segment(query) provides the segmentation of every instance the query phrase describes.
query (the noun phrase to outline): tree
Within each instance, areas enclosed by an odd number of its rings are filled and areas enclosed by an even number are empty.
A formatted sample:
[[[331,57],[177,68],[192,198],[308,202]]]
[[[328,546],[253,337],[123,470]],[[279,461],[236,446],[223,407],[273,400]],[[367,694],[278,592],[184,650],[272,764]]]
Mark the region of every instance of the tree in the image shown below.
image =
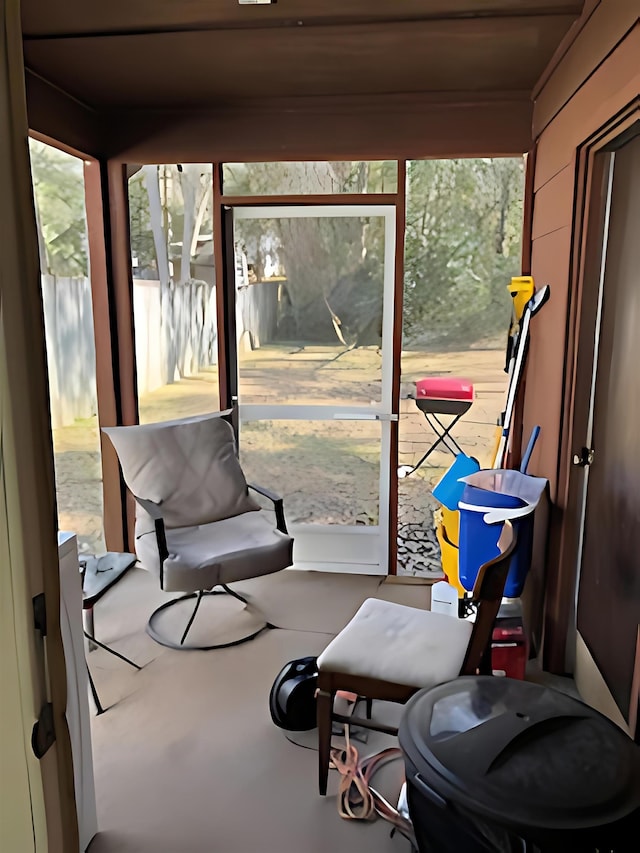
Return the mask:
[[[468,344],[504,329],[511,308],[505,286],[520,270],[523,168],[522,158],[472,159],[409,161],[405,255],[404,346]],[[260,281],[268,258],[277,257],[281,274],[286,277],[286,307],[279,324],[279,337],[291,340],[335,341],[335,336],[347,346],[379,342],[381,311],[381,270],[384,247],[383,236],[376,219],[281,218],[270,220],[240,220],[236,232]],[[395,189],[397,178],[386,163],[258,163],[225,165],[225,186],[228,192],[245,195],[356,192]]]
[[[237,221],[236,239],[243,247],[258,279],[262,279],[268,258],[272,264],[275,256],[281,274],[286,277],[286,297],[278,322],[279,339],[335,343],[336,339],[348,347],[369,344],[380,345],[381,338],[383,233],[375,217],[317,217],[309,216]],[[226,181],[233,186],[233,193],[249,195],[272,194],[325,194],[349,192],[359,193],[374,188],[383,188],[390,183],[390,164],[338,162],[236,164],[225,169]]]
[[[151,222],[148,190],[145,182],[147,173],[141,169],[130,178],[128,184],[129,213],[130,225],[130,240],[134,277],[152,276],[156,278],[158,274],[156,252]]]
[[[468,344],[503,329],[508,321],[510,306],[505,286],[513,275],[519,275],[522,217],[523,162],[520,158],[443,160],[411,161],[408,165],[408,195],[405,251],[404,348],[432,344]]]
[[[88,275],[88,260],[83,167],[82,160],[31,138],[29,142],[30,150],[32,178],[40,245],[41,265],[43,272],[65,277],[84,276]]]
[[[522,158],[409,161],[407,169],[407,207],[405,240],[404,347],[469,343],[504,329],[511,308],[505,286],[511,277],[520,273],[523,167]],[[285,297],[280,304],[277,333],[280,339],[342,343],[346,346],[379,343],[382,297],[382,264],[385,240],[378,218],[343,218],[280,218],[237,221],[236,238],[244,247],[257,281],[263,280],[270,265],[286,278]],[[195,254],[205,252],[200,234],[211,234],[211,168],[200,164],[145,166],[129,180],[131,249],[137,276],[160,278],[166,306],[168,292],[190,280]],[[88,273],[82,161],[32,139],[32,168],[40,232],[43,269],[59,275],[84,275]],[[396,162],[344,162],[225,164],[224,173],[225,192],[248,195],[395,191],[398,182]],[[168,340],[179,334],[179,318],[165,315]]]
[[[194,338],[202,333],[194,319],[202,316],[213,280],[206,283],[192,278],[192,268],[203,229],[212,229],[210,204],[212,189],[211,166],[199,164],[143,165],[129,180],[130,228],[132,255],[136,259],[135,276],[157,279],[160,284],[160,338],[163,357],[165,382],[172,383],[176,375],[183,377],[189,372],[210,363],[212,342],[201,338],[194,346]]]

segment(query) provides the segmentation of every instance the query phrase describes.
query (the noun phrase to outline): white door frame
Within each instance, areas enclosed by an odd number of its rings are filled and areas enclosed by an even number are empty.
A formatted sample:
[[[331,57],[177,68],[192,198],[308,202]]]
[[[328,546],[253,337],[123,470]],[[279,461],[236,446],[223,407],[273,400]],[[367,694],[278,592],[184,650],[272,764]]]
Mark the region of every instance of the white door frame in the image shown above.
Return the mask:
[[[380,402],[377,406],[251,405],[238,404],[240,423],[256,420],[362,420],[379,421],[381,426],[381,440],[379,486],[379,520],[376,526],[360,526],[293,524],[289,525],[294,541],[294,564],[298,568],[386,575],[388,571],[389,547],[389,516],[391,431],[390,423],[398,417],[392,410],[393,343],[395,272],[396,210],[395,205],[349,204],[345,205],[263,206],[233,207],[234,223],[242,219],[382,217],[385,223],[384,235],[381,394]]]

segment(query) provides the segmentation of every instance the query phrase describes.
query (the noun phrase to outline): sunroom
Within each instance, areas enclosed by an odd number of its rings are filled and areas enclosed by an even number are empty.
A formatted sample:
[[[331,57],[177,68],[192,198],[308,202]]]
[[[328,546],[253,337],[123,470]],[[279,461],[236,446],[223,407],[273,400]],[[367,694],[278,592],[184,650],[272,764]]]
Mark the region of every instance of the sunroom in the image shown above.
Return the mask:
[[[30,755],[15,772],[25,785],[13,787],[25,850],[79,850],[71,750],[64,736],[66,677],[59,628],[58,529],[73,529],[86,552],[135,552],[133,502],[124,485],[117,456],[100,430],[232,409],[241,457],[251,477],[284,494],[296,545],[294,586],[307,576],[317,585],[283,613],[285,594],[274,588],[270,616],[281,629],[235,649],[199,653],[165,652],[144,635],[144,620],[161,594],[136,568],[95,609],[99,636],[145,665],[139,674],[90,652],[88,662],[112,707],[94,719],[99,828],[90,850],[205,850],[209,831],[213,850],[362,849],[402,849],[404,841],[379,828],[342,825],[332,801],[319,800],[301,749],[283,771],[281,807],[273,775],[240,776],[253,795],[225,829],[203,818],[204,799],[168,808],[178,789],[189,784],[189,761],[199,746],[183,732],[224,725],[204,711],[208,702],[228,721],[259,702],[280,661],[321,650],[371,590],[414,603],[440,577],[429,490],[452,456],[443,451],[406,477],[433,439],[411,396],[420,377],[472,376],[476,399],[453,432],[462,447],[488,461],[504,391],[509,278],[523,275],[550,289],[550,301],[531,326],[529,351],[511,429],[508,465],[518,468],[533,427],[541,429],[528,471],[549,481],[548,511],[536,518],[533,557],[522,601],[534,665],[551,679],[568,677],[579,696],[636,739],[640,674],[640,586],[635,385],[638,243],[633,237],[640,195],[639,140],[640,30],[634,2],[602,2],[361,3],[128,2],[100,6],[8,0],[3,13],[3,435],[9,608],[14,676],[23,693],[17,729],[27,741],[43,704],[51,703],[57,739],[39,762]],[[80,298],[47,282],[33,202],[27,139],[76,159],[85,195],[87,284]],[[489,266],[466,266],[468,286],[414,300],[427,264],[432,275],[441,256],[421,255],[414,225],[431,201],[455,259],[455,208],[435,204],[466,186],[470,201],[457,212],[479,234],[498,209],[503,236]],[[89,445],[56,444],[67,424],[52,382],[51,303],[68,315],[83,300],[83,336],[73,326],[56,375],[63,389],[69,368],[86,358],[80,383],[96,386]],[[134,752],[140,777],[109,757],[130,729],[159,726],[152,753]],[[185,726],[174,741],[152,711],[172,699],[166,668],[189,695]],[[94,461],[92,495],[64,508],[77,485],[72,475],[88,452]],[[237,758],[278,770],[272,750],[282,733],[272,731],[266,758],[253,753],[255,736],[235,744]],[[26,620],[32,599],[44,591],[49,632],[44,642]],[[499,205],[499,186],[517,186],[519,206]],[[433,336],[444,322],[460,334],[452,347]],[[207,679],[208,667],[218,680],[237,674],[221,696]],[[173,763],[163,802],[154,782]],[[190,331],[166,362],[186,314]],[[467,309],[489,279],[482,312]],[[193,785],[206,784],[206,765],[197,763]],[[309,647],[304,640],[305,623],[322,635]],[[61,488],[60,464],[69,466],[71,489]],[[297,816],[291,839],[282,831],[290,811]],[[138,809],[131,797],[147,780],[149,786]],[[236,772],[228,752],[222,762],[227,780]],[[281,828],[252,836],[271,818]],[[246,725],[265,726],[265,707]],[[233,812],[224,794],[214,813]],[[83,511],[94,520],[80,531]]]

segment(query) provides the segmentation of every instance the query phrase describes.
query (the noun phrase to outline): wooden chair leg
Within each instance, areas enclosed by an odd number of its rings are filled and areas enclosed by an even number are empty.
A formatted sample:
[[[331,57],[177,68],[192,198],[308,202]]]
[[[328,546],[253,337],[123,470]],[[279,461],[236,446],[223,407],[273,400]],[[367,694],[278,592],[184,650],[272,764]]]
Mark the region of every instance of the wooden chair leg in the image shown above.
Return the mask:
[[[488,647],[484,649],[481,660],[479,670],[479,674],[484,675],[492,675],[493,671],[492,666],[492,645],[490,639]]]
[[[330,760],[331,739],[332,731],[332,716],[334,696],[332,693],[319,689],[316,697],[317,709],[318,743],[318,766],[319,792],[322,796],[326,795]]]

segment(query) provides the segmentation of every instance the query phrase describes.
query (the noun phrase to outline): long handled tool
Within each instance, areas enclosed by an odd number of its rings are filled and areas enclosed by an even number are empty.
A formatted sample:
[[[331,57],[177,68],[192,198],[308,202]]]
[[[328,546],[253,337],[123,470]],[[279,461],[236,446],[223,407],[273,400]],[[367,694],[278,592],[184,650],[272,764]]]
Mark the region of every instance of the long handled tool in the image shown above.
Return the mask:
[[[525,474],[527,473],[530,460],[541,429],[539,425],[533,427],[528,444],[521,462],[519,469],[521,473]]]
[[[507,287],[509,293],[512,298],[512,315],[507,340],[505,363],[505,372],[508,373],[514,353],[517,342],[522,316],[529,300],[534,294],[535,290],[534,279],[530,276],[522,276],[518,277],[513,277]]]
[[[509,378],[505,406],[498,421],[499,435],[493,466],[495,468],[500,468],[504,466],[515,403],[527,356],[531,318],[536,315],[548,300],[550,295],[550,289],[548,285],[543,285],[529,300],[526,305],[521,318],[513,355],[509,367]]]

